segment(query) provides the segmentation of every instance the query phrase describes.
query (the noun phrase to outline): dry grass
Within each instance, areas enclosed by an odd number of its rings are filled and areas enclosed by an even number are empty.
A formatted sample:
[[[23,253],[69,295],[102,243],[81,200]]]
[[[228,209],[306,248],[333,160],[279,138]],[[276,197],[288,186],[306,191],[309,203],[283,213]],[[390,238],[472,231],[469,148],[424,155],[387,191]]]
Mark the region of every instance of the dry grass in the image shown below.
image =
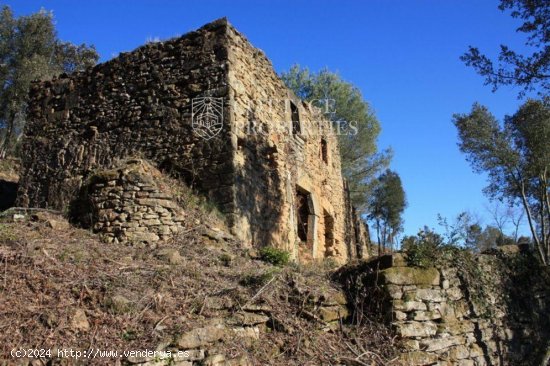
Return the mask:
[[[4,159],[0,159],[0,180],[11,182],[17,182],[19,179],[19,174],[20,164],[19,159],[9,157]]]
[[[178,238],[159,247],[109,245],[101,242],[90,232],[64,225],[64,219],[50,215],[51,219],[61,223],[55,230],[46,221],[0,222],[0,360],[5,359],[10,363],[9,353],[12,348],[55,348],[122,350],[152,350],[171,341],[174,336],[217,319],[225,319],[246,306],[259,305],[269,308],[270,321],[257,341],[249,342],[237,337],[228,337],[214,347],[229,358],[244,356],[254,365],[387,365],[395,356],[395,341],[388,329],[376,323],[365,321],[361,324],[342,324],[331,330],[309,315],[306,304],[334,291],[339,286],[330,281],[331,267],[320,265],[300,267],[291,265],[281,269],[250,257],[237,241],[230,239],[213,239],[211,235],[205,235],[213,226],[225,231],[217,219],[211,219],[203,209],[187,214],[195,218]],[[89,323],[89,330],[79,330],[71,323],[76,309],[84,310]],[[177,250],[183,258],[179,264],[172,264],[165,255],[167,249]],[[213,299],[225,303],[223,310],[210,305]],[[113,364],[111,359],[96,360],[89,364]],[[120,296],[127,300],[121,305]]]

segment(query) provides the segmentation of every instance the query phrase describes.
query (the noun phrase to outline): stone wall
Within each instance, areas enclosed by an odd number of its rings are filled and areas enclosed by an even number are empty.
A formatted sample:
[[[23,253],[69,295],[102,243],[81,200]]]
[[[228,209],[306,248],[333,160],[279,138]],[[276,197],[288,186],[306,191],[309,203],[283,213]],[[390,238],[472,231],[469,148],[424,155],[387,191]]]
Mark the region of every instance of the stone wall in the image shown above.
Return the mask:
[[[371,244],[369,228],[367,224],[362,218],[358,210],[352,205],[350,192],[346,181],[344,186],[345,198],[345,231],[348,255],[349,258],[356,258],[365,259],[371,257],[371,254],[375,256],[379,253],[372,253],[373,248]]]
[[[386,321],[390,323],[401,338],[402,350],[401,359],[405,365],[539,365],[550,346],[550,277],[548,269],[537,265],[536,259],[528,252],[521,252],[518,246],[505,247],[490,254],[479,255],[467,267],[458,261],[453,264],[431,268],[408,267],[402,255],[385,256],[350,270],[343,271],[346,282],[357,293],[358,288],[363,288],[362,305],[373,313],[383,314]]]
[[[341,172],[337,136],[329,134],[328,122],[290,92],[275,72],[266,56],[253,46],[223,18],[182,37],[164,42],[151,43],[85,71],[34,84],[30,93],[28,120],[24,134],[22,168],[18,199],[18,205],[64,210],[75,203],[94,171],[114,169],[118,161],[132,157],[141,157],[150,161],[163,172],[179,178],[212,200],[224,214],[233,233],[247,246],[275,246],[291,251],[294,257],[304,261],[330,257],[341,263],[368,251],[361,248],[365,240],[346,200]],[[219,134],[205,138],[196,130],[192,104],[205,97],[214,97],[223,101],[219,116],[223,122]],[[305,193],[307,237],[299,238],[298,195]],[[292,119],[299,119],[300,133],[292,133]]]
[[[226,21],[220,20],[180,38],[164,42],[151,43],[82,72],[57,77],[50,81],[35,83],[31,88],[28,118],[23,141],[22,169],[18,201],[21,206],[45,207],[64,210],[79,193],[83,183],[93,170],[113,168],[117,160],[132,156],[142,156],[152,161],[160,168],[181,178],[215,200],[223,209],[225,204],[232,205],[231,189],[226,188],[232,185],[231,142],[226,124],[218,136],[207,141],[193,133],[191,115],[193,98],[207,95],[222,98],[227,98],[227,81]]]
[[[262,51],[253,47],[239,32],[232,28],[229,31],[229,94],[233,104],[231,119],[234,126],[233,137],[237,145],[235,157],[236,175],[236,205],[235,226],[241,232],[240,236],[249,239],[254,246],[269,243],[283,243],[284,248],[303,260],[331,258],[341,262],[356,256],[357,251],[351,251],[350,242],[346,240],[346,207],[337,136],[330,133],[330,123],[309,105],[303,102],[287,89]],[[306,240],[300,239],[297,230],[297,194],[300,190],[308,195],[310,209],[309,228],[312,232]],[[300,129],[299,134],[292,130],[292,106],[296,108]]]
[[[169,188],[162,186],[161,173],[149,164],[139,159],[124,161],[116,169],[94,172],[88,180],[81,204],[75,216],[80,216],[80,223],[88,221],[94,232],[100,233],[107,242],[120,243],[118,242],[147,243],[151,244],[161,240],[167,240],[182,229],[185,216],[183,209],[175,202]]]

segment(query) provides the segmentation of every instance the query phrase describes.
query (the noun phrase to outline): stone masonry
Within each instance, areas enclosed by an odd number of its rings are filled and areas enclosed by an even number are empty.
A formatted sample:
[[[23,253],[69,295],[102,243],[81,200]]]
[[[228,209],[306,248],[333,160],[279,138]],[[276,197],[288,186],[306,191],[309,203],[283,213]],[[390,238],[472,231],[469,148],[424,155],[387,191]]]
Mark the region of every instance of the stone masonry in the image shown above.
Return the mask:
[[[454,365],[471,366],[494,365],[541,365],[549,346],[550,332],[550,317],[548,311],[550,304],[550,276],[546,268],[537,268],[533,265],[537,260],[517,246],[505,246],[493,252],[477,256],[474,261],[476,277],[466,281],[464,268],[448,265],[431,268],[408,267],[402,254],[387,255],[376,259],[354,270],[354,286],[370,289],[368,303],[380,303],[373,310],[386,314],[386,318],[401,339],[402,351],[400,359],[404,365]]]
[[[290,251],[297,260],[305,261],[330,257],[339,262],[367,255],[368,233],[351,207],[341,173],[338,143],[328,121],[313,108],[301,101],[285,87],[263,52],[255,48],[223,18],[181,37],[164,42],[151,43],[82,72],[35,83],[31,89],[27,127],[24,134],[22,168],[18,198],[18,205],[64,210],[81,197],[94,171],[116,169],[118,161],[137,156],[149,161],[162,172],[180,179],[216,203],[234,234],[248,246],[259,247],[270,245]],[[124,196],[130,188],[118,181],[115,186]],[[113,229],[109,235],[113,240],[122,238]],[[151,231],[151,238],[164,235]],[[119,225],[135,225],[132,220]]]
[[[91,225],[95,231],[101,233],[106,241],[116,243],[122,242],[153,243],[159,240],[166,240],[181,230],[185,215],[181,207],[173,200],[169,190],[159,184],[161,180],[153,178],[162,175],[153,167],[140,159],[133,159],[125,162],[117,169],[98,172],[92,175],[87,186],[87,191],[83,198],[85,205],[92,209],[79,212],[89,212],[91,216]],[[85,216],[80,220],[85,221]]]

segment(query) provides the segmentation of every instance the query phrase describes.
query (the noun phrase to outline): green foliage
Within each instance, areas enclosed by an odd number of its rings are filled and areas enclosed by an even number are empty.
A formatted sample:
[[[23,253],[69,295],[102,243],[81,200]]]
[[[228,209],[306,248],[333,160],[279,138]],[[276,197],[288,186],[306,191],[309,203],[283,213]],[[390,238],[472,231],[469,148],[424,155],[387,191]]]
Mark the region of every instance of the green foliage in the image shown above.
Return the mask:
[[[28,91],[33,80],[49,78],[59,73],[76,71],[95,64],[99,57],[94,48],[84,45],[74,45],[70,43],[60,41],[57,37],[52,13],[42,10],[36,13],[15,18],[9,6],[4,6],[0,12],[0,86],[0,150],[0,158],[4,158],[8,150],[14,149],[17,143],[17,136],[21,134],[25,121],[25,111],[28,98]]]
[[[444,268],[458,268],[458,276],[468,289],[468,295],[470,299],[475,305],[481,317],[489,318],[492,316],[491,309],[488,302],[487,287],[487,275],[480,266],[472,252],[463,247],[462,248],[452,243],[446,243],[444,237],[425,227],[415,236],[408,236],[403,239],[402,246],[406,255],[407,264],[414,267],[431,268],[435,267]]]
[[[464,285],[468,290],[468,294],[469,300],[473,303],[476,310],[480,317],[488,319],[494,318],[494,307],[491,305],[489,291],[494,280],[491,273],[484,270],[478,261],[476,256],[470,251],[453,247],[447,247],[441,252],[436,261],[437,266],[457,268],[457,274]]]
[[[3,223],[0,223],[0,242],[7,241],[15,241],[17,238],[13,229],[11,226]]]
[[[497,245],[497,238],[505,235],[497,228],[499,236],[495,234],[494,227],[490,226],[483,228],[478,221],[473,215],[467,212],[462,212],[457,215],[455,219],[451,222],[445,217],[438,214],[438,223],[444,230],[444,240],[447,245],[456,246],[476,252],[491,248]]]
[[[231,265],[232,259],[232,257],[228,254],[224,254],[226,253],[222,254],[218,257],[218,258],[221,263],[225,266],[227,267]]]
[[[268,246],[268,247],[261,248],[259,253],[261,260],[274,265],[279,266],[283,266],[289,263],[290,257],[290,253],[284,250]]]
[[[350,83],[345,81],[337,74],[324,69],[316,73],[312,72],[295,64],[289,71],[281,75],[284,82],[300,98],[309,102],[335,124],[339,125],[341,130],[349,133],[338,133],[338,139],[342,163],[342,173],[348,182],[353,205],[363,212],[367,209],[367,198],[372,191],[375,178],[388,164],[391,159],[391,150],[379,152],[377,146],[377,139],[380,132],[380,124],[369,104],[364,100],[359,89]]]
[[[260,287],[268,283],[278,272],[273,269],[257,273],[249,273],[244,275],[239,282],[241,286],[250,287],[254,287],[252,288]]]
[[[444,230],[443,234],[438,234],[433,230],[425,227],[414,236],[407,236],[403,239],[401,244],[402,248],[408,255],[408,260],[410,265],[423,267],[430,266],[437,262],[440,258],[451,254],[454,250],[467,251],[471,253],[476,253],[485,251],[500,246],[505,245],[516,244],[516,241],[511,237],[506,235],[499,229],[490,225],[483,227],[473,218],[473,215],[466,212],[461,212],[451,223],[448,219],[438,214],[438,223]]]
[[[488,225],[483,229],[479,226],[473,227],[470,231],[470,235],[471,245],[468,246],[472,248],[476,251],[482,252],[495,247],[506,245],[510,245],[517,244],[518,242],[511,237],[505,234],[498,228],[490,225]]]
[[[425,268],[434,266],[440,254],[440,250],[445,246],[443,238],[432,230],[425,226],[424,229],[421,229],[416,236],[407,236],[403,238],[401,246],[406,255],[406,259],[409,266],[423,267]]]
[[[374,222],[378,238],[378,244],[384,246],[388,243],[393,243],[394,236],[402,229],[402,215],[406,206],[406,199],[399,174],[388,169],[381,175],[377,178],[376,187],[369,199],[369,219]]]
[[[128,329],[122,333],[121,338],[126,341],[131,341],[137,339],[138,335],[136,331],[132,329]]]
[[[550,263],[550,144],[550,99],[540,100],[529,100],[512,116],[507,116],[502,127],[493,115],[484,107],[475,103],[470,114],[455,115],[453,121],[458,130],[460,150],[465,153],[474,170],[487,173],[489,178],[489,185],[484,191],[492,198],[506,199],[512,204],[520,201],[526,213],[533,239],[543,263]]]
[[[547,95],[550,87],[550,31],[550,3],[546,0],[501,0],[499,10],[511,10],[511,16],[524,22],[516,31],[527,35],[526,45],[534,52],[529,55],[522,55],[512,50],[507,46],[502,44],[497,65],[475,47],[470,46],[468,52],[461,56],[461,60],[468,66],[473,67],[481,76],[485,77],[485,85],[492,85],[494,90],[503,85],[515,85],[524,88],[520,93],[520,97],[529,91],[538,89],[540,95]]]

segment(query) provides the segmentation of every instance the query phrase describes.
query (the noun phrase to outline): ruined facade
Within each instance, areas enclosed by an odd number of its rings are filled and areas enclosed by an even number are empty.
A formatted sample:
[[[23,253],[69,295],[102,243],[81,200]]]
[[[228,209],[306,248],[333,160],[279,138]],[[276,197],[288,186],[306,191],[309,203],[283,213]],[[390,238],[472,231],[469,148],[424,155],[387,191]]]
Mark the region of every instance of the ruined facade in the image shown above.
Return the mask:
[[[159,169],[183,180],[216,203],[234,234],[247,245],[259,247],[272,245],[292,252],[295,258],[306,260],[330,257],[341,262],[367,253],[365,229],[352,211],[341,173],[338,143],[328,121],[289,91],[274,71],[269,60],[223,18],[180,38],[146,45],[86,71],[34,84],[31,90],[28,121],[24,139],[24,155],[18,199],[20,205],[64,210],[89,189],[88,180],[92,173],[102,169],[113,169],[121,158],[139,157],[150,161]]]

